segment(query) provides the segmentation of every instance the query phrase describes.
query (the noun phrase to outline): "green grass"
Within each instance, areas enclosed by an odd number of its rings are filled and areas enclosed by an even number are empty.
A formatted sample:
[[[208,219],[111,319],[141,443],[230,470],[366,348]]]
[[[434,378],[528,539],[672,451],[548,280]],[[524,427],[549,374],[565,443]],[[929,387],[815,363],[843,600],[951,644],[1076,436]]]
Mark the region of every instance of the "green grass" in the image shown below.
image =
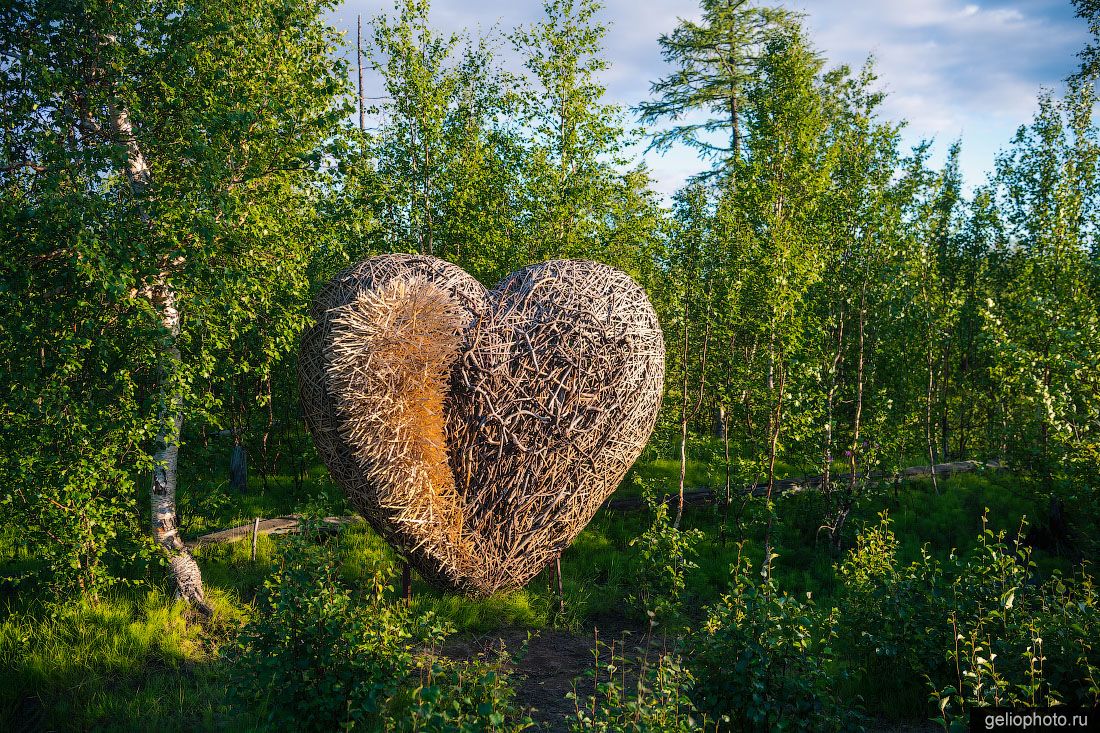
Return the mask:
[[[254,475],[249,476],[248,490],[243,492],[232,491],[224,477],[190,474],[181,470],[179,495],[180,501],[181,527],[186,535],[196,535],[246,523],[256,517],[269,518],[292,513],[304,513],[316,515],[346,515],[353,512],[340,489],[331,481],[325,468],[316,462],[307,472],[299,486],[291,476],[277,475],[267,477],[266,482]]]
[[[249,559],[249,542],[207,546],[196,552],[217,617],[209,627],[186,623],[186,611],[154,586],[121,587],[95,603],[50,603],[48,598],[10,594],[0,622],[0,727],[123,730],[248,730],[259,726],[258,712],[235,709],[226,695],[233,668],[220,653],[252,607],[275,563],[280,538],[261,537],[256,561]],[[551,625],[576,630],[607,622],[642,625],[640,614],[627,609],[634,551],[629,541],[643,532],[649,520],[646,512],[601,511],[561,558],[567,612],[559,613],[556,593],[545,570],[525,588],[478,601],[439,591],[414,578],[414,604],[449,620],[461,632],[486,633],[505,626],[535,629]],[[938,496],[926,479],[903,483],[896,497],[890,488],[866,498],[851,516],[844,533],[848,540],[885,510],[892,517],[903,560],[915,559],[925,543],[940,559],[972,547],[986,506],[993,527],[1015,531],[1025,513],[1032,521],[1044,521],[1043,511],[1017,477],[1004,473],[963,474],[940,482]],[[781,499],[774,537],[779,555],[773,569],[780,586],[791,593],[811,592],[819,604],[828,605],[838,589],[834,565],[843,556],[817,543],[823,498],[809,491]],[[728,583],[729,569],[741,550],[759,564],[763,553],[762,502],[748,502],[739,527],[731,527],[727,543],[718,542],[721,514],[717,507],[690,508],[683,526],[704,531],[696,568],[689,572],[683,602],[690,624],[703,606],[716,600]],[[292,513],[345,514],[349,508],[319,467],[297,491],[286,477],[272,477],[263,491],[255,480],[246,494],[212,502],[189,524],[192,534],[245,522],[254,517]],[[365,582],[379,571],[399,579],[399,558],[368,525],[348,525],[333,539],[347,580]],[[852,660],[865,666],[857,692],[872,709],[888,710],[900,689],[911,696],[900,711],[920,715],[925,693],[922,680],[896,680],[878,660]],[[677,462],[659,459],[642,462],[632,472],[674,493],[679,469]],[[689,464],[688,486],[711,485],[724,478],[724,468],[714,461]],[[1035,553],[1042,570],[1068,569],[1067,560]],[[220,483],[191,477],[192,486],[217,495]],[[7,575],[30,561],[20,556],[0,574]],[[623,490],[636,491],[636,483],[628,478]]]
[[[7,721],[5,729],[130,730],[152,729],[189,730],[219,728],[248,729],[255,725],[228,704],[225,693],[229,670],[217,657],[217,648],[228,636],[247,608],[226,592],[211,586],[207,594],[215,613],[213,622],[205,627],[187,622],[188,610],[155,590],[114,593],[94,603],[75,603],[49,609],[44,613],[12,613],[0,623],[0,721]]]
[[[685,469],[685,490],[697,489],[724,490],[726,478],[723,446],[721,441],[712,437],[693,437],[688,447],[688,456]],[[678,453],[676,457],[645,457],[632,467],[615,494],[616,498],[636,497],[641,493],[635,477],[648,481],[656,481],[669,492],[678,491],[680,468]],[[731,484],[734,491],[751,483],[765,481],[766,474],[759,466],[750,473],[745,461],[739,461],[731,447]],[[776,462],[776,477],[780,479],[817,474],[820,466],[795,465],[778,458]],[[837,460],[831,470],[842,473],[847,470],[847,466]]]

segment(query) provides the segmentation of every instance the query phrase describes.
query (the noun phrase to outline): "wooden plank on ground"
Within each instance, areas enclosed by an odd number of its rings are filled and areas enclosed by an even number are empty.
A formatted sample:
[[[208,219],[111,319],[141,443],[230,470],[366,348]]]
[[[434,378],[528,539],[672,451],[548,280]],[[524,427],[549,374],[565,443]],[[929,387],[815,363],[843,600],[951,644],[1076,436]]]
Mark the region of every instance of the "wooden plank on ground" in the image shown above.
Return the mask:
[[[193,549],[204,545],[230,543],[251,538],[255,524],[251,522],[247,524],[202,535],[187,543],[188,547]],[[287,515],[269,519],[261,519],[256,530],[257,536],[288,534],[299,531],[301,515]],[[361,520],[357,515],[347,517],[326,517],[321,520],[320,530],[328,532],[338,531],[340,527]]]

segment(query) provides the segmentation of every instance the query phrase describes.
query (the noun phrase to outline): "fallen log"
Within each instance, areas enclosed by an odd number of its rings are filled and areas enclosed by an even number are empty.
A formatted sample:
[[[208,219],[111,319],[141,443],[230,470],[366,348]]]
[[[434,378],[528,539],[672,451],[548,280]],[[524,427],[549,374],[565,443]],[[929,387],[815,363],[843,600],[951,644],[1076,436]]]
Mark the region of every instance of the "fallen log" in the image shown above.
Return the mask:
[[[773,487],[773,496],[796,493],[806,490],[820,489],[823,477],[819,475],[807,476],[776,480]],[[997,461],[962,461],[934,465],[936,476],[947,476],[984,469],[999,469],[1003,466]],[[931,475],[933,469],[928,466],[916,466],[906,468],[888,477],[881,471],[874,471],[868,474],[856,473],[856,481],[890,479],[908,479]],[[708,505],[718,500],[718,492],[710,488],[699,488],[684,491],[684,501],[686,505]],[[626,510],[642,508],[644,504],[642,497],[627,497],[610,500],[603,505],[606,509]],[[760,497],[767,495],[767,485],[759,483],[735,490],[736,495]],[[851,482],[851,473],[834,475],[833,482],[839,485]],[[678,500],[678,494],[666,495],[665,503],[671,503]]]
[[[200,536],[186,543],[191,550],[205,545],[230,543],[252,538],[254,530],[256,536],[289,534],[299,532],[302,515],[292,514],[269,519],[262,519],[257,523],[253,522],[243,525],[214,532]],[[323,532],[335,532],[345,525],[362,520],[356,515],[346,517],[326,517],[321,520],[318,529]]]

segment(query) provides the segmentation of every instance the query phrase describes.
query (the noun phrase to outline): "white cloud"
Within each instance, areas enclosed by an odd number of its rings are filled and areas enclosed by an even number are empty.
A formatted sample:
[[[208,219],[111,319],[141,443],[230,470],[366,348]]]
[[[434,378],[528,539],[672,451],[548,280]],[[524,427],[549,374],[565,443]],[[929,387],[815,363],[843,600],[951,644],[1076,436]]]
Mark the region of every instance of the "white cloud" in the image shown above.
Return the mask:
[[[1041,0],[974,4],[950,0],[934,0],[924,3],[884,3],[865,0],[823,0],[809,8],[812,36],[831,60],[857,63],[869,50],[874,52],[881,84],[890,94],[884,106],[885,115],[910,121],[905,136],[908,143],[935,136],[943,153],[947,143],[961,136],[963,143],[962,167],[969,185],[980,183],[992,165],[996,151],[1006,145],[1016,127],[1030,120],[1038,91],[1044,86],[1055,87],[1076,67],[1075,54],[1087,39],[1084,24],[1074,18],[1070,3]]]

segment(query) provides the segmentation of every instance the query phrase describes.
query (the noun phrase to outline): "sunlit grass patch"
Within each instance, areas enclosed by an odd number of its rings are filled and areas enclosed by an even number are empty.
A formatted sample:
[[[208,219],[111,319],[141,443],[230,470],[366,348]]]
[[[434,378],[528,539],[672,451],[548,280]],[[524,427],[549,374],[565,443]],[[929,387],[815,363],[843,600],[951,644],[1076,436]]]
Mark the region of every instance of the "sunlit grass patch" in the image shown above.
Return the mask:
[[[474,599],[455,594],[423,593],[413,598],[414,608],[433,611],[436,615],[451,621],[459,631],[485,632],[504,627],[536,628],[547,624],[548,606],[545,598],[530,590],[521,589],[513,591],[498,593],[484,599]]]
[[[193,623],[185,603],[173,602],[158,590],[116,592],[95,602],[82,602],[12,614],[0,622],[0,721],[57,729],[124,729],[139,720],[173,729],[186,729],[197,717],[227,714],[218,676],[223,674],[215,646],[241,621],[245,612],[226,592],[210,587],[207,595],[215,615],[206,627]]]

